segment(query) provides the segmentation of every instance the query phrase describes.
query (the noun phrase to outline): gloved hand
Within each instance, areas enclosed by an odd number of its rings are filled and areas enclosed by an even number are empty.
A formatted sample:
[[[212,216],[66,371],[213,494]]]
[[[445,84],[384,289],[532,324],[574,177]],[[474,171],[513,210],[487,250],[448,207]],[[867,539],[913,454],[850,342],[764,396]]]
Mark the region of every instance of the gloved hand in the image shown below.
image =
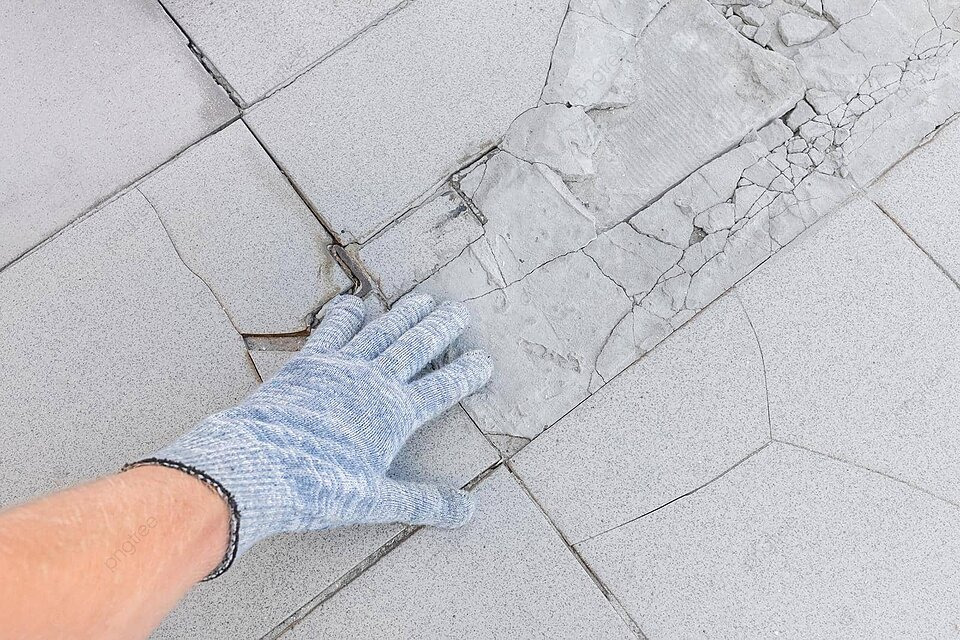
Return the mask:
[[[180,469],[207,482],[229,502],[232,514],[231,539],[224,561],[207,579],[226,571],[235,556],[262,539],[277,533],[316,530],[357,523],[404,523],[457,528],[472,515],[472,499],[466,492],[442,486],[395,481],[385,475],[401,446],[417,428],[481,387],[493,371],[488,355],[478,351],[469,352],[437,370],[415,377],[425,366],[441,354],[467,325],[467,309],[456,303],[435,304],[429,296],[410,296],[395,304],[393,309],[363,328],[364,305],[356,296],[340,296],[329,304],[322,321],[300,353],[240,405],[210,416],[188,433],[153,456],[130,466],[157,464]]]

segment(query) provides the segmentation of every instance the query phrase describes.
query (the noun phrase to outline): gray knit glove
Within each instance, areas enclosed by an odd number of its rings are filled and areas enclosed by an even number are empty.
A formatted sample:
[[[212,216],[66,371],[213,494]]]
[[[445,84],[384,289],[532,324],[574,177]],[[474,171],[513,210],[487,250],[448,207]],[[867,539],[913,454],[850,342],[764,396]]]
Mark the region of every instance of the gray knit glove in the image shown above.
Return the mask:
[[[384,475],[405,441],[420,426],[484,385],[493,370],[488,356],[478,351],[468,352],[440,369],[416,377],[430,362],[442,354],[467,325],[468,315],[462,304],[443,303],[437,306],[429,296],[410,296],[397,303],[392,310],[362,328],[365,308],[357,296],[341,296],[330,303],[318,329],[314,331],[303,350],[240,405],[210,416],[184,436],[139,464],[159,464],[184,470],[207,482],[229,502],[232,514],[230,543],[223,562],[208,578],[215,577],[227,569],[235,556],[260,540],[277,533],[317,530],[351,524],[398,522],[445,527],[459,527],[470,518],[473,506],[468,493],[442,486],[396,481]]]

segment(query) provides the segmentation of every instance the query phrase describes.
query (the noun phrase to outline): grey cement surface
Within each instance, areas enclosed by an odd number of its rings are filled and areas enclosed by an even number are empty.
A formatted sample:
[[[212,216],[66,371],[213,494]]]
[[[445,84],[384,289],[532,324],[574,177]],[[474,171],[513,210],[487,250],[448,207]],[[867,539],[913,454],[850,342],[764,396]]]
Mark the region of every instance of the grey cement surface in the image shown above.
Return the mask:
[[[497,372],[490,386],[414,436],[392,474],[477,488],[478,518],[462,531],[407,533],[399,525],[280,537],[258,546],[223,578],[195,589],[154,635],[165,638],[390,637],[950,637],[955,609],[958,366],[957,124],[949,122],[960,112],[960,8],[955,0],[924,2],[813,0],[601,0],[465,3],[436,0],[261,4],[140,0],[79,6],[15,5],[0,10],[0,258],[0,434],[1,506],[116,468],[240,398],[275,372],[306,339],[316,311],[335,293],[370,283],[367,305],[374,315],[411,290],[466,302],[474,322],[452,351],[481,346],[493,355]]]

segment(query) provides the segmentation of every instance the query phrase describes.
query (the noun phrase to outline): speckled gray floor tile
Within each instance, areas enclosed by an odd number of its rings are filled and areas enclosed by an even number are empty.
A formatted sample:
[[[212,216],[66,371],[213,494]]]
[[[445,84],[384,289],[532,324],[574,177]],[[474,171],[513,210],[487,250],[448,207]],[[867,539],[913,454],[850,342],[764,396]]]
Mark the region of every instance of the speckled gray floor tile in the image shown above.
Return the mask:
[[[549,637],[632,638],[615,612],[533,502],[503,467],[483,482],[476,491],[478,507],[474,520],[461,530],[424,529],[318,608],[282,638],[384,638]]]
[[[466,159],[490,147],[520,113],[538,102],[566,1],[552,0],[533,4],[512,0],[465,4],[449,0],[423,0],[414,3],[323,62],[293,84],[253,108],[246,118],[344,242],[366,238],[407,209],[415,199],[462,165]]]
[[[960,600],[955,585],[960,578],[960,545],[954,532],[960,524],[960,512],[954,507],[884,476],[776,442],[700,491],[577,547],[591,567],[619,598],[648,638],[874,638],[907,637],[946,638],[956,633],[956,613]]]
[[[946,498],[960,503],[960,382],[954,372],[960,370],[960,338],[955,329],[960,318],[960,292],[912,242],[872,204],[861,198],[837,212],[793,249],[781,255],[737,287],[757,331],[767,367],[773,436],[848,460],[908,481]]]
[[[157,3],[144,0],[117,3],[99,0],[86,3],[48,3],[10,2],[0,7],[0,74],[4,88],[0,95],[0,176],[0,268],[34,246],[96,204],[227,121],[237,110],[189,50],[187,41]]]
[[[653,510],[711,480],[769,441],[762,358],[750,324],[738,300],[730,293],[576,408],[517,455],[513,462],[517,472],[571,542],[581,541]]]
[[[241,334],[279,334],[306,330],[308,315],[335,295],[349,288],[350,280],[327,250],[332,240],[241,120],[194,146],[140,184],[138,188],[153,205],[184,262],[212,289]]]

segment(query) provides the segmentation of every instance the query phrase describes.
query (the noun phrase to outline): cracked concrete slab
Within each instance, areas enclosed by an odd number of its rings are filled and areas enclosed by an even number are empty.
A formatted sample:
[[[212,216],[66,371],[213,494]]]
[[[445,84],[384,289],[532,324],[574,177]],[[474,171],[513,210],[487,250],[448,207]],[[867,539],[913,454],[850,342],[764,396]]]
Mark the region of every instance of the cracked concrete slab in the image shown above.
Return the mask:
[[[533,438],[587,396],[594,362],[608,334],[630,306],[630,301],[619,287],[599,270],[596,264],[581,252],[573,252],[546,263],[525,277],[503,288],[491,290],[473,299],[456,296],[464,290],[443,290],[431,277],[416,290],[464,300],[471,313],[473,323],[461,341],[463,348],[484,348],[493,356],[497,374],[483,390],[464,400],[464,406],[484,432]]]
[[[635,36],[621,30],[598,18],[571,11],[565,19],[557,41],[552,64],[542,95],[543,102],[577,106],[587,109],[603,109],[627,106],[637,99],[636,82],[640,70],[637,66],[637,40]]]
[[[960,37],[960,13],[948,3],[926,2],[902,3],[891,0],[875,0],[866,14],[841,24],[836,32],[801,49],[794,58],[808,88],[807,99],[836,131],[837,144],[841,146],[852,177],[863,187],[914,148],[930,133],[960,110],[960,50],[955,46]]]
[[[709,160],[739,143],[746,134],[789,110],[802,96],[802,83],[793,63],[779,55],[759,48],[742,39],[707,3],[700,0],[672,0],[656,16],[637,42],[637,64],[644,70],[637,78],[637,100],[625,108],[604,110],[591,114],[601,131],[602,141],[594,157],[596,177],[571,187],[595,214],[603,229],[622,222]]]
[[[769,432],[762,358],[750,324],[738,300],[732,294],[726,296],[560,420],[514,458],[514,469],[567,538],[575,543],[601,533],[658,508],[709,481],[769,441]]]
[[[329,299],[350,287],[351,281],[327,251],[332,240],[241,120],[188,149],[137,187],[156,210],[183,261],[210,287],[241,334],[281,334],[306,330],[309,315]]]
[[[494,145],[515,118],[538,101],[567,2],[556,0],[533,5],[512,0],[465,4],[447,0],[419,0],[376,28],[376,38],[367,34],[336,53],[294,83],[251,109],[246,119],[272,151],[342,242],[365,240],[405,210],[440,180]]]
[[[687,638],[707,635],[721,638],[948,637],[955,631],[955,612],[960,602],[954,586],[960,578],[960,546],[955,535],[960,516],[954,507],[880,475],[786,445],[773,444],[694,494],[577,547],[587,562],[614,593],[649,638]]]
[[[254,0],[163,0],[165,6],[242,101],[248,105],[258,100],[273,89],[294,77],[376,23],[394,7],[403,4],[397,0],[371,0],[355,1],[262,3]]]
[[[960,134],[960,121],[955,121],[941,129],[931,141],[913,152],[876,182],[869,192],[872,199],[877,203],[915,238],[918,244],[934,258],[956,281],[960,281],[960,236],[955,232],[960,226]]]
[[[237,114],[233,104],[192,55],[183,36],[157,3],[138,0],[119,4],[100,1],[80,4],[60,3],[43,11],[29,3],[6,3],[0,11],[0,77],[4,78],[0,107],[4,124],[0,133],[0,268],[77,218],[81,214]]]
[[[570,0],[570,11],[584,14],[601,20],[620,30],[636,36],[651,22],[658,12],[669,0]]]
[[[756,328],[767,365],[773,437],[847,460],[904,480],[955,503],[960,501],[960,384],[954,374],[960,367],[960,341],[955,330],[960,313],[960,291],[904,234],[871,203],[861,198],[826,219],[816,232],[738,285],[738,291]]]
[[[392,302],[461,254],[469,244],[483,235],[481,223],[471,209],[472,204],[465,201],[450,184],[444,184],[435,196],[394,223],[356,250],[357,255],[369,272],[387,301]]]
[[[258,382],[242,341],[208,289],[180,261],[153,210],[138,191],[130,191],[0,273],[0,351],[11,374],[0,379],[0,410],[3,432],[9,446],[0,449],[0,464],[3,479],[0,500],[5,505],[118,470],[122,465],[161,447],[210,413],[239,402]]]
[[[278,536],[258,544],[229,571],[216,581],[199,585],[164,622],[152,638],[262,637],[352,568],[386,544],[404,528],[399,524],[338,529],[304,534]],[[455,407],[413,435],[390,471],[390,475],[401,479],[461,486],[498,461],[497,454],[459,406]]]
[[[480,484],[476,491],[477,513],[470,523],[460,530],[423,529],[321,605],[282,638],[339,637],[527,637],[532,630],[549,637],[631,638],[629,631],[551,526],[506,469],[501,468]]]

